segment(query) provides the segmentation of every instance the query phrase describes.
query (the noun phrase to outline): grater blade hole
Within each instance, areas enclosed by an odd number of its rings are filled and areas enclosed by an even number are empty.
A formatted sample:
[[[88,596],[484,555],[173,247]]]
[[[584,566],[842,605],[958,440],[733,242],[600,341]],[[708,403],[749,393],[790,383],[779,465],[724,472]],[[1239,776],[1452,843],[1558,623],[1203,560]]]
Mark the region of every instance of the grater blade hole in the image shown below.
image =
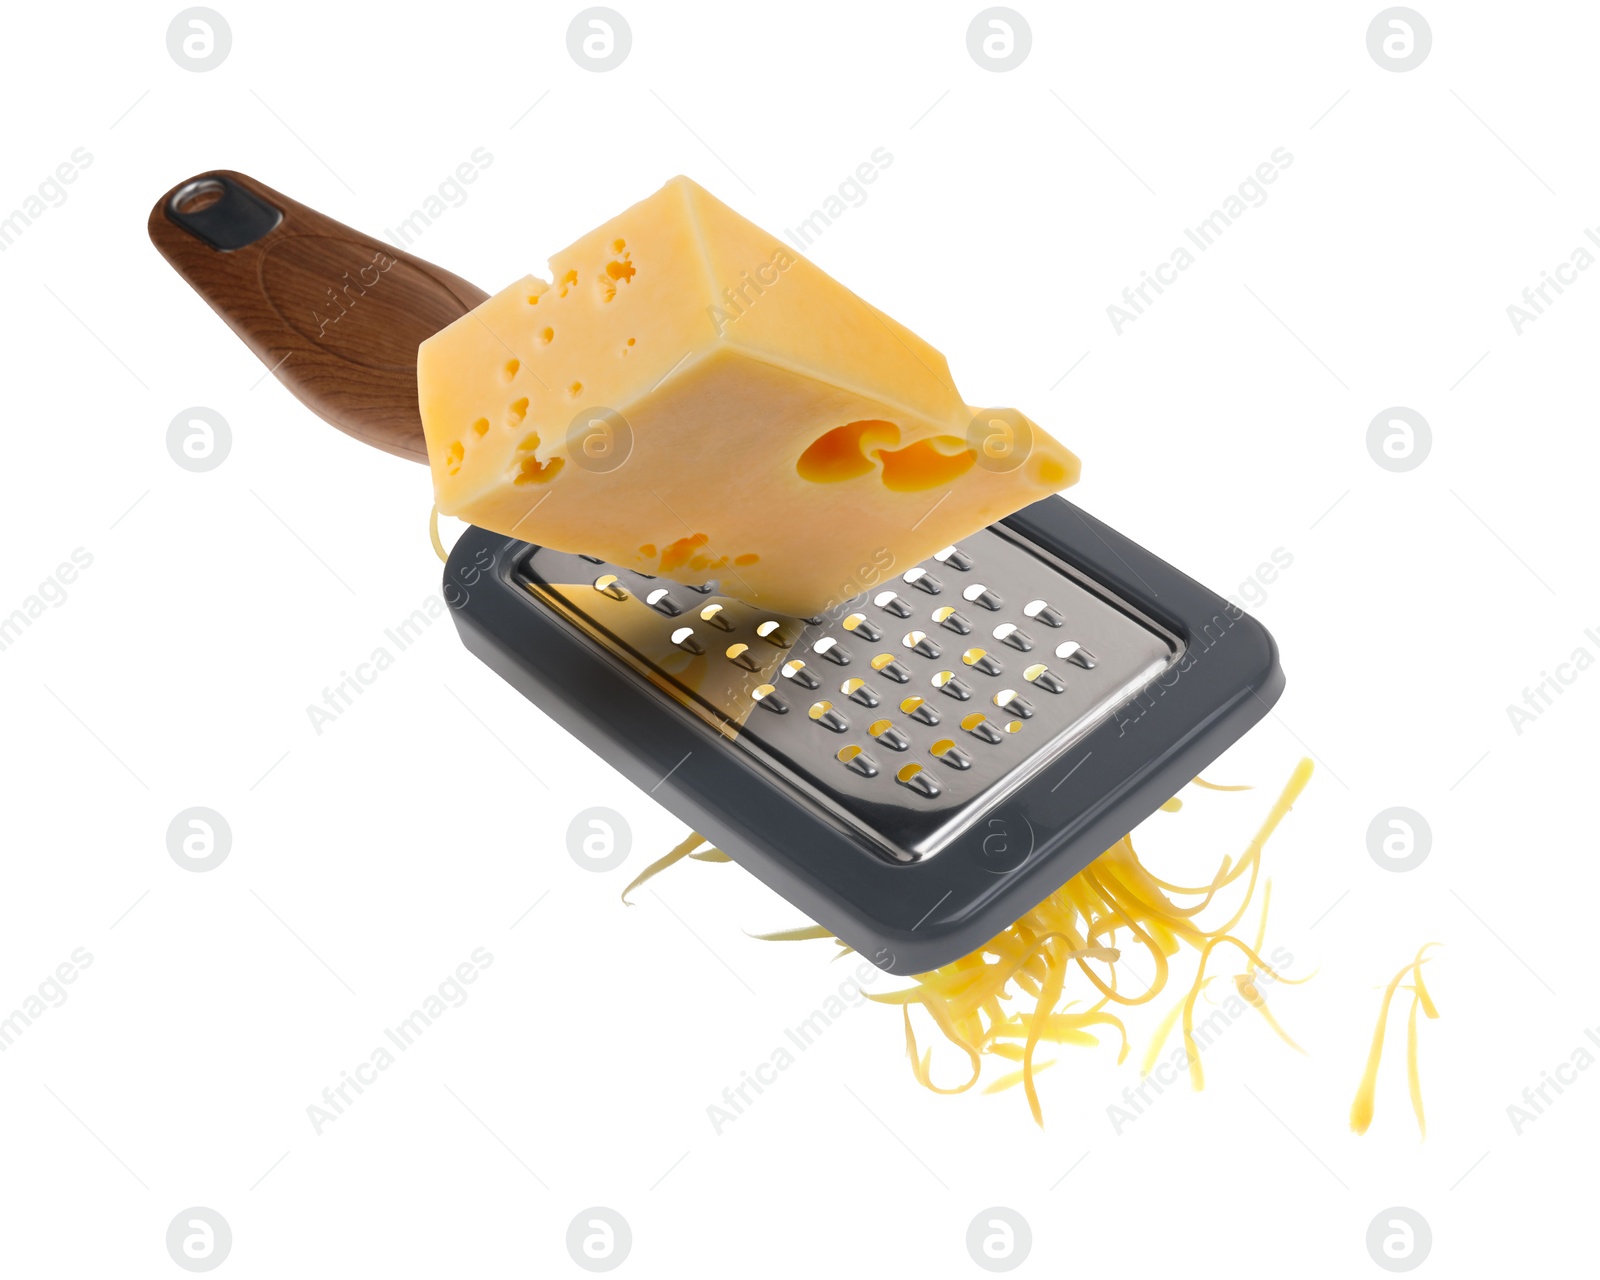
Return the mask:
[[[932,684],[942,692],[960,701],[965,701],[971,698],[971,689],[950,670],[937,672],[932,679]]]
[[[901,701],[899,705],[902,713],[924,724],[931,726],[939,724],[940,718],[935,710],[927,704],[922,697],[913,695]]]
[[[831,702],[823,700],[812,704],[808,711],[810,718],[833,732],[842,733],[849,729],[849,721],[834,708]]]
[[[1004,669],[1002,664],[985,650],[978,647],[973,647],[965,651],[962,655],[962,660],[967,666],[984,674],[992,676],[996,676],[1002,673]]]
[[[686,626],[675,629],[671,634],[672,643],[690,653],[698,655],[705,652],[704,646],[696,639],[692,628]]]
[[[870,642],[875,642],[882,638],[882,631],[866,618],[865,614],[857,613],[852,613],[844,619],[841,625],[846,630]]]
[[[793,641],[781,628],[781,624],[774,620],[765,620],[755,628],[759,637],[778,647],[787,649]]]
[[[943,763],[959,770],[971,769],[972,758],[960,749],[952,739],[942,739],[932,744],[929,751]]]
[[[870,665],[883,676],[898,683],[908,683],[910,679],[910,672],[900,664],[893,653],[880,653],[871,659]]]
[[[913,762],[902,767],[896,774],[897,781],[924,796],[930,798],[935,797],[941,793],[941,787],[930,777],[919,763]]]
[[[774,684],[762,684],[752,691],[752,696],[761,708],[780,714],[788,712],[788,704],[777,694]]]
[[[1032,717],[1036,709],[1014,689],[1003,689],[992,697],[994,705],[1024,720]]]
[[[849,665],[852,660],[852,655],[832,636],[819,639],[813,646],[814,651],[827,660],[841,666]]]
[[[670,617],[675,617],[683,611],[680,606],[670,598],[669,592],[664,588],[657,588],[649,593],[646,597],[646,603],[660,612]]]
[[[902,752],[909,749],[910,739],[888,719],[880,719],[869,726],[869,733],[883,745],[893,750]]]
[[[992,634],[997,639],[1011,647],[1027,653],[1033,649],[1033,639],[1014,624],[1006,623],[995,628]]]
[[[1064,624],[1064,619],[1060,613],[1042,599],[1037,599],[1028,603],[1023,609],[1024,615],[1052,628],[1061,628]]]
[[[809,690],[814,690],[820,687],[820,682],[811,672],[805,669],[805,663],[799,660],[792,660],[782,666],[781,673],[784,677],[791,679],[797,684]]]
[[[1097,660],[1094,655],[1075,641],[1069,641],[1056,646],[1055,655],[1084,669],[1092,669],[1096,666]]]
[[[1040,663],[1028,667],[1023,674],[1025,679],[1037,687],[1043,688],[1054,694],[1058,694],[1064,691],[1066,686],[1062,680],[1057,676],[1044,664]]]
[[[980,712],[975,712],[963,718],[960,724],[965,731],[992,745],[1000,743],[1003,739],[1001,732]]]
[[[835,757],[853,771],[865,777],[875,777],[879,772],[877,764],[856,744],[850,744],[840,749]]]
[[[841,686],[841,692],[851,699],[866,707],[876,707],[880,700],[876,692],[862,679],[858,677],[853,677],[843,682]]]

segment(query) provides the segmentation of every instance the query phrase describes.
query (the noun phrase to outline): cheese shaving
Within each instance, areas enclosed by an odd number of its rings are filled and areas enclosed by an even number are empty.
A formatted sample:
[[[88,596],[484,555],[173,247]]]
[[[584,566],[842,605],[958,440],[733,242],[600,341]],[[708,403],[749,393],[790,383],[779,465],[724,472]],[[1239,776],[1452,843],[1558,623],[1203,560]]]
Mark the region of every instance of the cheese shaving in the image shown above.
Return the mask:
[[[1440,1016],[1422,978],[1422,965],[1428,961],[1424,954],[1439,943],[1431,942],[1422,946],[1411,961],[1394,975],[1384,992],[1364,1072],[1350,1110],[1350,1127],[1357,1135],[1366,1133],[1374,1116],[1377,1078],[1382,1056],[1389,1012],[1394,997],[1407,975],[1411,975],[1412,983],[1406,988],[1413,996],[1407,1027],[1407,1074],[1409,1094],[1421,1137],[1426,1138],[1426,1126],[1421,1090],[1418,1050],[1418,1010],[1431,1020]]]
[[[939,1094],[962,1093],[979,1083],[986,1057],[1020,1064],[983,1090],[992,1093],[1022,1085],[1034,1122],[1044,1124],[1034,1077],[1047,1064],[1034,1060],[1040,1045],[1098,1046],[1093,1027],[1111,1027],[1119,1037],[1118,1063],[1128,1058],[1129,1046],[1123,1011],[1152,1001],[1167,987],[1170,961],[1186,946],[1199,954],[1198,969],[1186,995],[1164,1015],[1143,1061],[1147,1073],[1180,1018],[1193,1087],[1205,1086],[1192,1024],[1195,1001],[1216,975],[1207,972],[1217,948],[1233,947],[1245,963],[1232,982],[1240,997],[1291,1047],[1303,1052],[1272,1015],[1255,983],[1259,972],[1286,983],[1307,981],[1287,978],[1261,958],[1271,889],[1266,885],[1253,947],[1232,935],[1254,896],[1264,846],[1311,778],[1312,762],[1300,760],[1269,814],[1238,860],[1225,857],[1210,882],[1192,887],[1173,883],[1151,874],[1127,835],[1033,910],[972,953],[915,979],[914,985],[896,992],[868,994],[867,999],[902,1006],[908,1060],[916,1082]],[[967,1060],[967,1076],[944,1084],[936,1080],[931,1048],[920,1049],[911,1015],[914,1004],[925,1011],[937,1030]],[[1118,973],[1128,944],[1144,955],[1155,974],[1141,990],[1126,990]],[[1243,898],[1226,920],[1204,928],[1196,920],[1220,893],[1244,879]],[[1084,979],[1099,998],[1076,1013],[1077,1002],[1060,1003],[1068,977]],[[824,928],[811,927],[758,936],[787,941],[830,936]],[[1198,899],[1184,906],[1168,895]],[[1211,790],[1243,790],[1203,784]]]
[[[429,518],[429,535],[431,543],[441,563],[448,563],[448,556],[441,539],[438,525],[439,511],[438,505],[435,503],[432,507]]]
[[[700,851],[699,846],[706,843],[705,838],[692,831],[687,838],[661,858],[648,865],[621,893],[621,900],[626,905],[635,905],[627,898],[631,892],[685,857],[698,861],[720,863],[731,862],[730,857],[713,846]]]

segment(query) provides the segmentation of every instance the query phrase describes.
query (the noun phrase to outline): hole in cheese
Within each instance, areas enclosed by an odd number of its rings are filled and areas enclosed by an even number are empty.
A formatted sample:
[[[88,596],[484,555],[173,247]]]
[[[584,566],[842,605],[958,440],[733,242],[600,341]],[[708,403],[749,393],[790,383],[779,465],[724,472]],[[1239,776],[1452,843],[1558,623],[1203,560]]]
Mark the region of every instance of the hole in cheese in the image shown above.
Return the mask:
[[[796,468],[801,478],[817,483],[835,483],[867,474],[876,468],[867,451],[868,446],[874,444],[897,444],[900,437],[899,428],[888,421],[868,419],[848,423],[830,430],[812,442],[798,460]]]
[[[913,443],[898,451],[882,450],[878,454],[883,466],[882,482],[887,489],[897,492],[915,492],[950,484],[970,469],[977,455],[958,438],[951,436],[936,436]]]
[[[561,469],[565,459],[555,458],[543,462],[531,455],[523,459],[514,481],[515,485],[524,485],[532,483],[545,483],[552,479]]]

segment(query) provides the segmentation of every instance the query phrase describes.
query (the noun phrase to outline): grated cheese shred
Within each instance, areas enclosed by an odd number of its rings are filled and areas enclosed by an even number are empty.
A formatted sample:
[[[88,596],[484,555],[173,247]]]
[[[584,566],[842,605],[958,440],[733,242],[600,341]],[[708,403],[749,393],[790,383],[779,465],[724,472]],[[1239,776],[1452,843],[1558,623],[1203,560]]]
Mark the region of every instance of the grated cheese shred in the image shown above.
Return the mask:
[[[1388,1018],[1392,1001],[1407,975],[1411,974],[1411,984],[1405,987],[1413,996],[1407,1024],[1407,1075],[1409,1095],[1421,1137],[1426,1138],[1426,1124],[1421,1091],[1418,1048],[1418,1010],[1431,1020],[1440,1016],[1422,977],[1422,966],[1429,958],[1424,954],[1439,943],[1429,942],[1420,948],[1413,959],[1393,976],[1384,992],[1364,1072],[1350,1110],[1350,1127],[1357,1135],[1366,1133],[1374,1116],[1377,1079],[1382,1056]]]

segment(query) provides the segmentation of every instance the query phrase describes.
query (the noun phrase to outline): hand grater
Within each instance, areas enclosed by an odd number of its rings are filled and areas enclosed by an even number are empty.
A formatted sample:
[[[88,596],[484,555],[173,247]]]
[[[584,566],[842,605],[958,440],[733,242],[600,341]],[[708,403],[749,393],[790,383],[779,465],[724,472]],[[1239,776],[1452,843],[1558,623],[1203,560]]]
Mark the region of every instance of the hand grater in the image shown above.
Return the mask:
[[[863,564],[852,597],[813,618],[778,615],[723,593],[716,581],[693,587],[471,527],[455,544],[444,573],[444,593],[466,647],[575,737],[818,923],[892,974],[923,973],[976,948],[1063,884],[1176,792],[1267,712],[1285,683],[1271,636],[1257,621],[1068,501],[1056,496],[1033,504],[916,565]],[[307,406],[343,430],[398,455],[425,458],[414,380],[415,345],[487,296],[463,280],[318,214],[241,174],[218,170],[179,184],[155,205],[148,226],[157,248]],[[384,288],[351,295],[333,334],[301,318],[337,281],[354,279],[375,254],[388,255]]]

